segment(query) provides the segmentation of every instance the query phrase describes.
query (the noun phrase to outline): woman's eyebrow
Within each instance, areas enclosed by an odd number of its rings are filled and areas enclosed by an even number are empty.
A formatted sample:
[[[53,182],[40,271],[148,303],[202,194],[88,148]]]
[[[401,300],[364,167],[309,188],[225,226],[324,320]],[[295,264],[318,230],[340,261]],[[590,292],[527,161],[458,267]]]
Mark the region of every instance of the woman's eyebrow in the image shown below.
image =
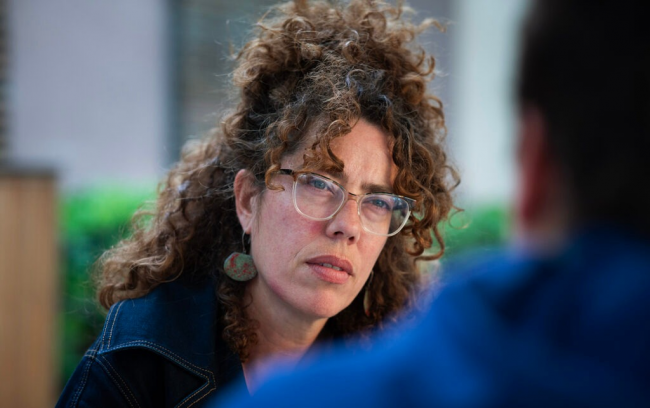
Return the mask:
[[[394,191],[392,185],[372,183],[365,182],[361,186],[363,190],[360,194],[364,194],[367,192],[375,193],[378,192],[393,193]],[[344,185],[347,185],[349,178],[344,171],[334,171],[328,173],[331,177],[336,179]]]
[[[362,188],[366,191],[375,193],[380,192],[389,193],[393,193],[393,187],[385,184],[366,183],[362,183]]]

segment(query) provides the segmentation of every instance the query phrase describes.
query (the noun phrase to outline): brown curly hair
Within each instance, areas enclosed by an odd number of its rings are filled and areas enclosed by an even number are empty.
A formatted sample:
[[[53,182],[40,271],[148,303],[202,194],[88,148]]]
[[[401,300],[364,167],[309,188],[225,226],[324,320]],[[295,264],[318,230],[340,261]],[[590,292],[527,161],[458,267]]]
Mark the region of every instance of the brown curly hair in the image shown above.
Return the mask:
[[[234,251],[241,251],[242,229],[236,216],[233,186],[235,174],[242,168],[254,175],[260,187],[279,188],[271,185],[271,178],[279,168],[282,157],[296,151],[309,134],[318,136],[304,157],[304,168],[334,167],[340,170],[345,166],[330,150],[330,141],[348,133],[359,117],[381,128],[389,135],[393,159],[398,168],[394,186],[395,193],[417,199],[416,210],[401,233],[388,239],[374,267],[374,277],[368,282],[372,305],[369,317],[363,311],[363,292],[343,311],[329,320],[324,330],[327,336],[341,337],[380,325],[383,320],[411,303],[421,278],[414,260],[439,258],[444,253],[444,244],[438,226],[453,208],[451,190],[460,182],[456,172],[449,164],[442,144],[446,131],[441,101],[427,92],[426,85],[434,76],[435,60],[413,41],[425,29],[438,23],[431,19],[415,25],[404,13],[407,8],[369,0],[353,0],[348,4],[298,0],[275,7],[256,25],[254,38],[236,55],[234,82],[240,93],[240,101],[234,111],[227,113],[220,127],[204,140],[187,145],[179,162],[161,186],[156,207],[146,222],[135,221],[133,235],[104,254],[100,263],[99,301],[106,308],[123,299],[143,296],[158,285],[181,276],[215,279],[224,329],[223,336],[233,350],[246,362],[250,346],[256,342],[256,323],[246,316],[245,283],[235,282],[223,274],[223,260]],[[433,244],[434,237],[438,248],[433,255],[423,255]]]

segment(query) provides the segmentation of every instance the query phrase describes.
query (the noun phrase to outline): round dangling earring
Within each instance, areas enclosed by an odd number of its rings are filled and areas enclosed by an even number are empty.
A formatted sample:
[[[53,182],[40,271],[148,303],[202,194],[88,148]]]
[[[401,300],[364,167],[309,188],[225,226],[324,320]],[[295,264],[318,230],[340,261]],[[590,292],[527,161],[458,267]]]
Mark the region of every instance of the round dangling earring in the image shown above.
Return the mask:
[[[234,252],[228,256],[224,262],[224,272],[227,276],[236,281],[243,282],[251,280],[258,274],[252,256],[246,253],[246,248],[244,240],[245,232],[242,235],[242,239],[243,253],[238,252]]]
[[[366,317],[370,317],[371,296],[370,291],[370,285],[375,271],[371,271],[371,273],[367,282],[364,294],[363,303],[364,310]]]

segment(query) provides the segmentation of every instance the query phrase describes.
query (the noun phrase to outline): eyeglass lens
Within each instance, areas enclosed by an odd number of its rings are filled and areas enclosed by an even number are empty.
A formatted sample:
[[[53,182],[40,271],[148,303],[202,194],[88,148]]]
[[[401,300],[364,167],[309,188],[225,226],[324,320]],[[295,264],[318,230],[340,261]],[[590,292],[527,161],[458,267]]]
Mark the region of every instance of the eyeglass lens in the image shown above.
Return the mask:
[[[333,216],[340,208],[346,200],[347,192],[335,182],[312,173],[299,174],[296,180],[294,196],[297,210],[309,218],[325,220]],[[407,202],[401,197],[386,193],[371,193],[360,197],[358,203],[359,213],[363,227],[371,232],[382,235],[390,235],[400,230],[404,224],[409,214],[409,207]]]

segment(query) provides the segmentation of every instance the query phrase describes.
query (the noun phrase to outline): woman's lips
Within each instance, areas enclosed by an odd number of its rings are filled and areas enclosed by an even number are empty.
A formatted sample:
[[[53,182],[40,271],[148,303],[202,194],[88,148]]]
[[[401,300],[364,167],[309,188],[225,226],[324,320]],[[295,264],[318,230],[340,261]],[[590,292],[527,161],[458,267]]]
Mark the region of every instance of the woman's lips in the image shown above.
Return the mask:
[[[343,284],[349,279],[350,275],[346,271],[338,270],[328,266],[323,265],[319,263],[308,263],[309,266],[319,279],[332,283],[339,284]]]
[[[353,273],[353,269],[351,264],[349,261],[333,256],[318,256],[307,261],[307,263],[319,278],[328,282],[339,284],[345,283]]]

